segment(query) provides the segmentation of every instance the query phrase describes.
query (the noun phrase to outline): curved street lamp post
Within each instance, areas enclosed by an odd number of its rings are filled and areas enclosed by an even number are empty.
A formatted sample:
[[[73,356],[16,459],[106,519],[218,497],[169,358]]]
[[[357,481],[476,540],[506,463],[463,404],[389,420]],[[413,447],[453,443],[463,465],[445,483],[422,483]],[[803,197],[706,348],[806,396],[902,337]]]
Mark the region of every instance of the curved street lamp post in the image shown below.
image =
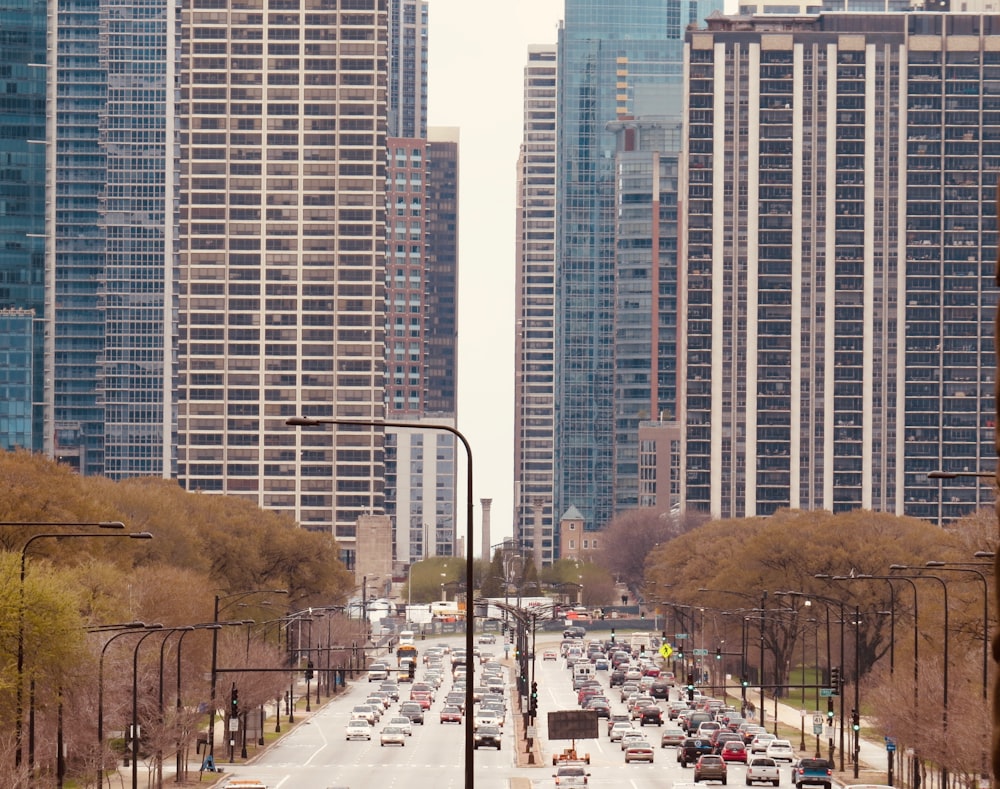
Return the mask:
[[[473,455],[470,443],[463,433],[451,425],[388,420],[293,417],[285,421],[287,425],[296,427],[330,425],[383,428],[390,427],[424,431],[443,431],[455,436],[462,444],[467,457],[466,480],[466,527],[467,531],[466,560],[467,613],[466,620],[466,649],[468,654],[466,690],[466,710],[474,710],[474,663],[471,658],[474,653],[474,612],[471,598],[475,583],[474,565],[475,557],[473,534]],[[472,717],[467,714],[464,735],[464,773],[465,789],[473,789],[475,780],[474,769],[474,731]]]

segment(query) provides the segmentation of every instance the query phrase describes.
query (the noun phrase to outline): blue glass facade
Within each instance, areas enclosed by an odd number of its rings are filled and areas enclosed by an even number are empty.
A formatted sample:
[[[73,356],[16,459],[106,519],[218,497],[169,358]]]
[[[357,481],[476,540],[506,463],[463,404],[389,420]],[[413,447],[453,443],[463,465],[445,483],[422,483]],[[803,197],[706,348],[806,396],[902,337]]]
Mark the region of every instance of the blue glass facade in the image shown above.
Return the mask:
[[[45,225],[45,132],[46,3],[39,0],[1,0],[0,5],[0,173],[0,309],[5,311],[0,323],[0,448],[26,447],[38,451],[42,449],[42,342],[43,332],[34,330],[33,321],[41,315],[44,299]]]
[[[636,91],[657,89],[676,96],[675,113],[665,120],[681,121],[682,37],[688,24],[698,23],[723,5],[719,2],[664,2],[660,0],[636,0],[611,4],[598,0],[567,0],[565,21],[560,33],[558,52],[558,118],[557,169],[561,174],[557,199],[556,418],[554,511],[559,514],[576,505],[589,529],[602,528],[614,514],[614,322],[615,300],[615,139],[608,123],[633,114]]]

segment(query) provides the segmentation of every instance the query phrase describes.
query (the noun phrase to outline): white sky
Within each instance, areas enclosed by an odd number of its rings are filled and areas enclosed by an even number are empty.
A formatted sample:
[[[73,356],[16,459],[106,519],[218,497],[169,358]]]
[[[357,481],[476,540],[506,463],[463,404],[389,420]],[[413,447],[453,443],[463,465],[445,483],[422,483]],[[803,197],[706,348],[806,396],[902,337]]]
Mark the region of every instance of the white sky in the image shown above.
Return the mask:
[[[476,556],[480,556],[481,498],[492,498],[491,543],[512,534],[513,490],[513,427],[515,240],[515,169],[521,137],[523,72],[529,44],[556,44],[558,23],[563,15],[563,0],[504,0],[498,4],[477,0],[429,0],[429,125],[460,127],[459,266],[459,383],[457,428],[467,437],[473,452]],[[459,513],[465,512],[465,478],[459,480]]]

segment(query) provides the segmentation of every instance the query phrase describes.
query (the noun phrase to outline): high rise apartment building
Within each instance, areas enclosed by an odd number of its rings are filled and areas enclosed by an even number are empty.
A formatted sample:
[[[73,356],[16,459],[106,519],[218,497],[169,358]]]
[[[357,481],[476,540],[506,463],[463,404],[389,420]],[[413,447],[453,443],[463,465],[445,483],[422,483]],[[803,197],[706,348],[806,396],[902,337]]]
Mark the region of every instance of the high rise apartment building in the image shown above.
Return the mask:
[[[586,529],[602,529],[614,514],[615,280],[615,136],[608,123],[637,115],[634,104],[637,93],[655,87],[671,97],[675,120],[680,120],[684,33],[689,24],[699,24],[722,4],[706,0],[690,3],[639,0],[627,3],[608,3],[601,0],[566,0],[565,21],[559,30],[557,97],[557,170],[560,184],[557,199],[555,377],[555,433],[554,512],[561,513],[574,505],[583,516]]]
[[[388,0],[389,27],[388,134],[394,137],[425,138],[427,133],[428,77],[428,5],[426,0]]]
[[[291,415],[377,420],[384,414],[387,14],[385,0],[362,0],[333,4],[318,0],[247,0],[231,10],[220,9],[217,0],[195,0],[185,17],[182,109],[187,123],[182,142],[180,389],[179,478],[186,488],[246,496],[266,508],[288,513],[306,528],[332,529],[350,565],[358,517],[383,512],[383,431],[371,428],[291,429],[284,422]]]
[[[946,522],[971,512],[991,497],[975,478],[928,479],[933,470],[965,472],[991,468],[995,458],[993,377],[996,361],[991,329],[998,295],[993,279],[997,242],[995,203],[1000,151],[1000,40],[995,16],[924,13],[716,19],[686,38],[685,150],[682,188],[688,208],[682,277],[684,336],[681,376],[683,498],[687,507],[721,517],[768,515],[780,507],[842,511],[861,507]]]
[[[46,214],[45,209],[46,164],[46,29],[47,25],[46,4],[40,0],[0,0],[0,70],[6,88],[0,106],[0,302],[0,413],[0,447],[9,450],[21,447],[36,451],[43,449],[45,257]]]
[[[534,550],[536,540],[540,540],[543,560],[550,562],[554,558],[552,497],[554,453],[554,384],[556,155],[556,52],[554,46],[530,46],[524,72],[522,141],[517,165],[515,339],[514,479],[515,483],[514,537],[518,544]],[[542,509],[541,518],[536,517],[535,507]],[[535,534],[540,520],[542,534]]]
[[[669,479],[649,480],[650,469],[641,462],[640,426],[674,422],[677,409],[677,268],[679,157],[681,142],[681,123],[640,113],[637,118],[617,121],[609,126],[616,134],[616,185],[614,343],[614,511],[653,506],[667,512],[678,502],[671,494]]]

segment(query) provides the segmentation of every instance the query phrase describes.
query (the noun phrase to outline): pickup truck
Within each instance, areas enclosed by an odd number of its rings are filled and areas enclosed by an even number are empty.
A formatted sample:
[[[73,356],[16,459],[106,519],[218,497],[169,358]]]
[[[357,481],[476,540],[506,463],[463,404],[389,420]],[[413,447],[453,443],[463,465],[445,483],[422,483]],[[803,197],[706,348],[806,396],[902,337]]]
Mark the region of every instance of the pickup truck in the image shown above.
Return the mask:
[[[780,781],[780,775],[779,768],[774,760],[768,757],[758,756],[751,758],[747,766],[745,782],[747,786],[753,785],[755,783],[769,783],[774,786],[778,786]]]
[[[801,789],[806,785],[816,785],[821,786],[825,789],[831,789],[831,765],[826,759],[816,758],[801,758],[793,767],[792,776],[796,789]]]

